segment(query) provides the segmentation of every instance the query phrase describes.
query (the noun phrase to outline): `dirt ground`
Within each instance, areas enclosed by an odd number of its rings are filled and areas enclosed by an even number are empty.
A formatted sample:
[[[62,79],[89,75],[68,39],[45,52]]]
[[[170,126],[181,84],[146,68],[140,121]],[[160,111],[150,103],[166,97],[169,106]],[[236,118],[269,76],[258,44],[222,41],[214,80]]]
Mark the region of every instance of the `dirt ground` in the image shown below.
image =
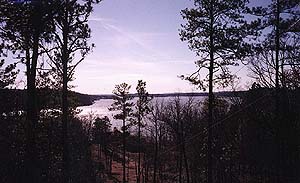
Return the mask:
[[[137,153],[127,153],[127,163],[129,159],[129,163],[126,164],[126,179],[128,183],[135,183],[137,178],[136,171],[138,155]],[[122,182],[123,178],[123,172],[122,161],[120,160],[117,161],[115,157],[112,161],[112,168],[110,176],[108,172],[107,173],[107,174],[105,178],[107,183],[109,183]],[[92,148],[92,158],[95,163],[97,163],[101,162],[105,164],[106,160],[107,157],[105,156],[103,152],[102,151],[100,156],[99,152],[99,148],[97,144],[93,144],[91,148]],[[109,167],[105,167],[106,171],[109,170]],[[115,154],[115,156],[120,156],[120,154]],[[99,176],[103,176],[103,175],[99,175]]]

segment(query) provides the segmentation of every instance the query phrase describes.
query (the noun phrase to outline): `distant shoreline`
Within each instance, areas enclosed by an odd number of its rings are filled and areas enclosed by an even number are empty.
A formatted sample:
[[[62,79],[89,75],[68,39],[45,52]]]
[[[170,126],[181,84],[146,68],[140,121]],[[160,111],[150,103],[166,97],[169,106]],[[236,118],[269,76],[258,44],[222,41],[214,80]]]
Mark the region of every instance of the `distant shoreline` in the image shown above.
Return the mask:
[[[186,93],[171,93],[151,94],[151,93],[148,95],[155,97],[175,97],[177,96],[182,97],[199,96],[208,96],[208,93],[204,92],[188,92]],[[229,91],[221,91],[219,92],[215,92],[213,93],[217,96],[226,97],[237,97],[242,95],[248,91],[237,91],[233,92]],[[114,97],[114,95],[112,94],[101,94],[97,95],[81,94],[83,95],[87,95],[93,97],[91,98],[100,99],[113,99]],[[128,94],[133,97],[137,97],[137,94]]]

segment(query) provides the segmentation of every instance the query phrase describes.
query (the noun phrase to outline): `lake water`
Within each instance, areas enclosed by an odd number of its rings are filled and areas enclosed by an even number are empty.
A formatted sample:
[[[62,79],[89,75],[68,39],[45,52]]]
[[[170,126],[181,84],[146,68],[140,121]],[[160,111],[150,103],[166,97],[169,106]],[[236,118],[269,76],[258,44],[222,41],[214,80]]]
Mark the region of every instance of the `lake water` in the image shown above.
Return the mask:
[[[82,112],[79,113],[79,116],[84,117],[91,115],[95,117],[97,116],[102,117],[107,116],[111,120],[112,126],[113,127],[115,127],[120,128],[122,123],[121,121],[113,119],[113,115],[119,112],[117,111],[109,111],[108,109],[111,105],[113,103],[113,99],[102,99],[100,100],[96,100],[92,105],[88,106],[81,106],[76,109],[78,109]],[[175,99],[175,97],[155,97],[157,98],[153,98],[152,103],[161,102],[163,102],[162,101],[166,103],[171,101]],[[194,101],[197,102],[202,102],[205,98],[206,97],[197,96],[199,97],[194,97]],[[191,97],[180,97],[180,101],[183,103],[185,103]],[[135,98],[131,101],[136,102],[137,100],[137,98]]]

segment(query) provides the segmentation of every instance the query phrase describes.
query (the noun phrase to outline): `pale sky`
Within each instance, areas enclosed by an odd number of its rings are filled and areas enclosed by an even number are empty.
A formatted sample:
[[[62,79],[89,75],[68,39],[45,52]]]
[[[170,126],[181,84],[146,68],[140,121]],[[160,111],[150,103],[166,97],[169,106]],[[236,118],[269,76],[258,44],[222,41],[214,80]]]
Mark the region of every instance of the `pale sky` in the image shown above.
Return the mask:
[[[193,63],[196,59],[193,52],[189,50],[186,43],[180,41],[179,32],[180,25],[183,21],[180,14],[181,9],[192,6],[192,1],[186,0],[105,0],[96,6],[89,23],[92,30],[92,37],[91,42],[95,43],[96,47],[83,63],[76,69],[75,80],[72,84],[77,86],[74,90],[84,93],[94,94],[111,93],[115,85],[124,82],[131,84],[134,92],[134,89],[139,79],[146,81],[148,90],[152,93],[175,92],[183,92],[192,91],[193,87],[188,82],[183,81],[176,76],[190,73],[196,69]]]

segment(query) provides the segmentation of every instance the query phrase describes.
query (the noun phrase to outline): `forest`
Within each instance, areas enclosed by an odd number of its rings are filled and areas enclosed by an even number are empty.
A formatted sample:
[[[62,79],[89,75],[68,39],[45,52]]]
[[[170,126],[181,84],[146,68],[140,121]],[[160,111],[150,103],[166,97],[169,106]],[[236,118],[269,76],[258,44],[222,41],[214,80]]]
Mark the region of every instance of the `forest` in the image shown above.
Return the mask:
[[[300,0],[268,0],[263,7],[255,5],[255,0],[193,0],[193,7],[187,7],[179,12],[184,23],[179,26],[178,37],[196,56],[197,60],[190,63],[196,69],[187,74],[178,73],[178,80],[182,80],[198,88],[196,92],[190,93],[152,94],[148,92],[147,81],[140,77],[135,87],[127,83],[112,83],[115,87],[111,95],[85,95],[74,91],[76,87],[69,83],[75,80],[76,67],[84,65],[87,57],[95,48],[91,32],[98,31],[91,28],[89,20],[97,6],[101,6],[103,0],[0,0],[0,182],[7,183],[133,183],[300,183]],[[79,115],[78,106],[91,105],[96,100],[110,99],[114,100],[108,110],[113,112],[113,119],[120,124],[120,128],[112,127],[112,120],[107,116],[98,116],[93,114],[83,117]],[[249,87],[242,91],[235,86],[240,79],[236,74],[246,66],[253,81]],[[16,79],[23,74],[25,86],[20,87]],[[167,96],[170,100],[156,100]],[[196,100],[200,95],[204,100]]]

